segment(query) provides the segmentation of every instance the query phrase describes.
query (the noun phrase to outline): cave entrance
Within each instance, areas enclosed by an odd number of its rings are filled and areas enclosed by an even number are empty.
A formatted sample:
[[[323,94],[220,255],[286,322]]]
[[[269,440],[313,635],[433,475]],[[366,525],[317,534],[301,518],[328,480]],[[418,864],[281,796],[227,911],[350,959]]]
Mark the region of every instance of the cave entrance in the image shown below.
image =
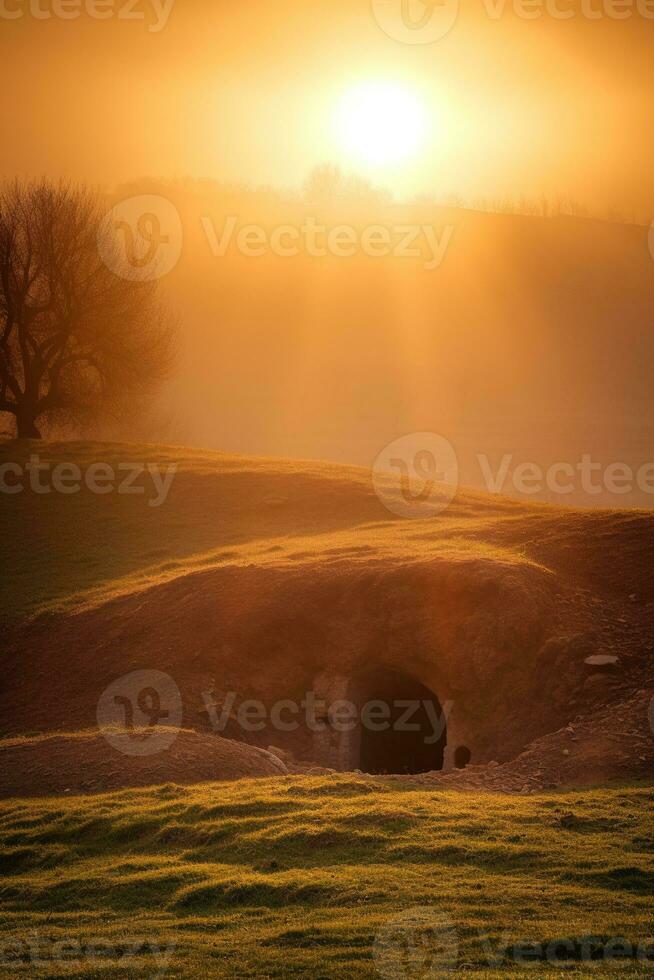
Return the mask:
[[[414,774],[442,769],[447,738],[446,722],[439,699],[429,688],[409,675],[398,671],[378,669],[363,677],[359,688],[361,708],[360,770],[372,774]]]

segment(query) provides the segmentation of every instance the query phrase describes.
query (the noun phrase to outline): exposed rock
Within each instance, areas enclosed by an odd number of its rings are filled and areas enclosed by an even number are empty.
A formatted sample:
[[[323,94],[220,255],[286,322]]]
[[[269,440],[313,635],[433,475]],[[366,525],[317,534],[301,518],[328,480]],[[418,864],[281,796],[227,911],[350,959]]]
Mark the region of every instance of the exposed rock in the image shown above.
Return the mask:
[[[584,662],[587,666],[592,667],[598,670],[610,670],[618,667],[620,663],[620,659],[617,655],[607,654],[597,654],[586,657]]]

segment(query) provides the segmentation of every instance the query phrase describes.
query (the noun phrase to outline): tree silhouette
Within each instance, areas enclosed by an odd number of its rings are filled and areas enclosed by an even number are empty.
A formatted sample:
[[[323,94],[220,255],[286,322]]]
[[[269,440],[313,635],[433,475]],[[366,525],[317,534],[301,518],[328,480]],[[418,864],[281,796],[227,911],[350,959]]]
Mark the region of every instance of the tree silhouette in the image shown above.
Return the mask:
[[[44,181],[27,183],[15,182],[0,191],[0,411],[14,415],[17,437],[40,438],[38,423],[78,424],[120,413],[133,398],[140,401],[162,383],[172,363],[173,324],[159,298],[157,283],[122,277],[109,270],[100,253],[119,246],[105,238],[99,250],[99,239],[112,233],[103,224],[103,210],[99,197],[84,188]]]
[[[387,191],[376,188],[366,178],[353,174],[344,174],[338,165],[327,163],[314,166],[304,184],[304,198],[307,203],[312,204],[331,205],[337,203],[357,203],[367,205],[379,205],[389,203],[390,197]]]

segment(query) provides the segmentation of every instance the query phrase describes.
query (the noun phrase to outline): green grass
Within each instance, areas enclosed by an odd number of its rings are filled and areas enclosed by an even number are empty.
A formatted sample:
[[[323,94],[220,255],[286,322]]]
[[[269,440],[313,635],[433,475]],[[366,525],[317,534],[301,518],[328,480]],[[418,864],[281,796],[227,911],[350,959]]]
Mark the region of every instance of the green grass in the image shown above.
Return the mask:
[[[205,450],[147,445],[12,440],[0,442],[0,465],[20,466],[24,488],[20,493],[0,495],[0,563],[11,570],[0,596],[0,619],[20,619],[36,612],[66,608],[198,570],[225,564],[302,561],[319,555],[326,560],[362,560],[399,551],[419,555],[422,549],[440,551],[446,538],[449,550],[483,553],[485,546],[476,533],[474,518],[521,512],[517,504],[467,493],[452,506],[437,541],[406,543],[407,521],[399,520],[376,499],[369,473],[362,469],[332,464],[233,456]],[[125,477],[119,466],[154,464],[163,472],[173,465],[177,468],[168,495],[159,507],[148,506],[157,496],[150,477],[144,473],[135,482],[145,493],[91,493],[83,481],[78,493],[35,493],[24,468],[34,454],[49,468],[39,477],[43,486],[51,486],[54,466],[74,463],[84,475],[92,464],[100,462],[113,467],[117,488]]]
[[[50,486],[55,465],[74,463],[85,474],[92,463],[101,462],[114,468],[118,484],[125,478],[119,467],[150,463],[164,472],[173,464],[178,468],[165,502],[156,508],[148,505],[157,496],[150,477],[145,474],[135,482],[145,490],[142,495],[112,492],[105,495],[92,494],[83,484],[79,493],[34,493],[23,470],[24,491],[0,496],[0,563],[11,570],[0,595],[0,622],[11,623],[40,612],[74,609],[180,576],[224,565],[246,565],[379,562],[407,563],[434,559],[454,562],[483,560],[515,565],[531,564],[578,577],[590,576],[600,589],[654,597],[649,569],[654,548],[654,520],[650,511],[581,511],[548,505],[521,502],[462,488],[447,508],[436,516],[409,521],[395,516],[376,496],[368,470],[327,463],[228,455],[206,450],[168,446],[87,442],[47,442],[0,440],[0,466],[9,463],[24,468],[33,454],[50,467],[41,480]],[[606,563],[606,555],[620,552],[621,562]]]
[[[2,864],[0,943],[24,957],[0,968],[0,975],[147,977],[161,975],[155,947],[173,947],[166,977],[371,978],[378,976],[373,957],[375,938],[386,927],[390,940],[387,956],[409,957],[398,977],[433,977],[419,955],[411,968],[411,950],[389,923],[408,910],[423,907],[449,918],[458,943],[458,966],[476,976],[504,976],[508,970],[526,971],[506,959],[489,966],[483,941],[500,951],[519,943],[623,937],[635,944],[654,940],[651,899],[654,882],[654,791],[647,787],[524,797],[489,796],[429,791],[406,783],[346,775],[333,777],[290,777],[185,788],[170,786],[91,797],[7,802],[0,805]],[[24,944],[37,934],[45,951],[53,941],[72,941],[84,947],[102,942],[112,949],[102,958],[33,965],[26,960]],[[537,976],[594,975],[599,972],[646,973],[653,963],[593,966],[572,960],[557,966],[538,965]],[[130,941],[150,944],[138,959],[120,959]],[[559,820],[568,811],[578,818],[567,830]]]

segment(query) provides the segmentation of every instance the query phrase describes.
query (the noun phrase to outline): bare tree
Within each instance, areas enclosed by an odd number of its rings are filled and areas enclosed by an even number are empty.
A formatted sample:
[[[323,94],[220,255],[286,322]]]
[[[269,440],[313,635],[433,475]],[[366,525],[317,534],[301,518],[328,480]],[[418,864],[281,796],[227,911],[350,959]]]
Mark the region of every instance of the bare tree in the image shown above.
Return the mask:
[[[0,191],[0,411],[15,416],[17,437],[40,438],[39,421],[74,425],[117,414],[134,398],[140,401],[163,382],[172,363],[173,324],[159,298],[156,282],[135,281],[111,272],[99,252],[98,237],[103,235],[103,208],[98,197],[84,188],[63,184],[55,185],[44,180],[33,183],[14,182]]]

